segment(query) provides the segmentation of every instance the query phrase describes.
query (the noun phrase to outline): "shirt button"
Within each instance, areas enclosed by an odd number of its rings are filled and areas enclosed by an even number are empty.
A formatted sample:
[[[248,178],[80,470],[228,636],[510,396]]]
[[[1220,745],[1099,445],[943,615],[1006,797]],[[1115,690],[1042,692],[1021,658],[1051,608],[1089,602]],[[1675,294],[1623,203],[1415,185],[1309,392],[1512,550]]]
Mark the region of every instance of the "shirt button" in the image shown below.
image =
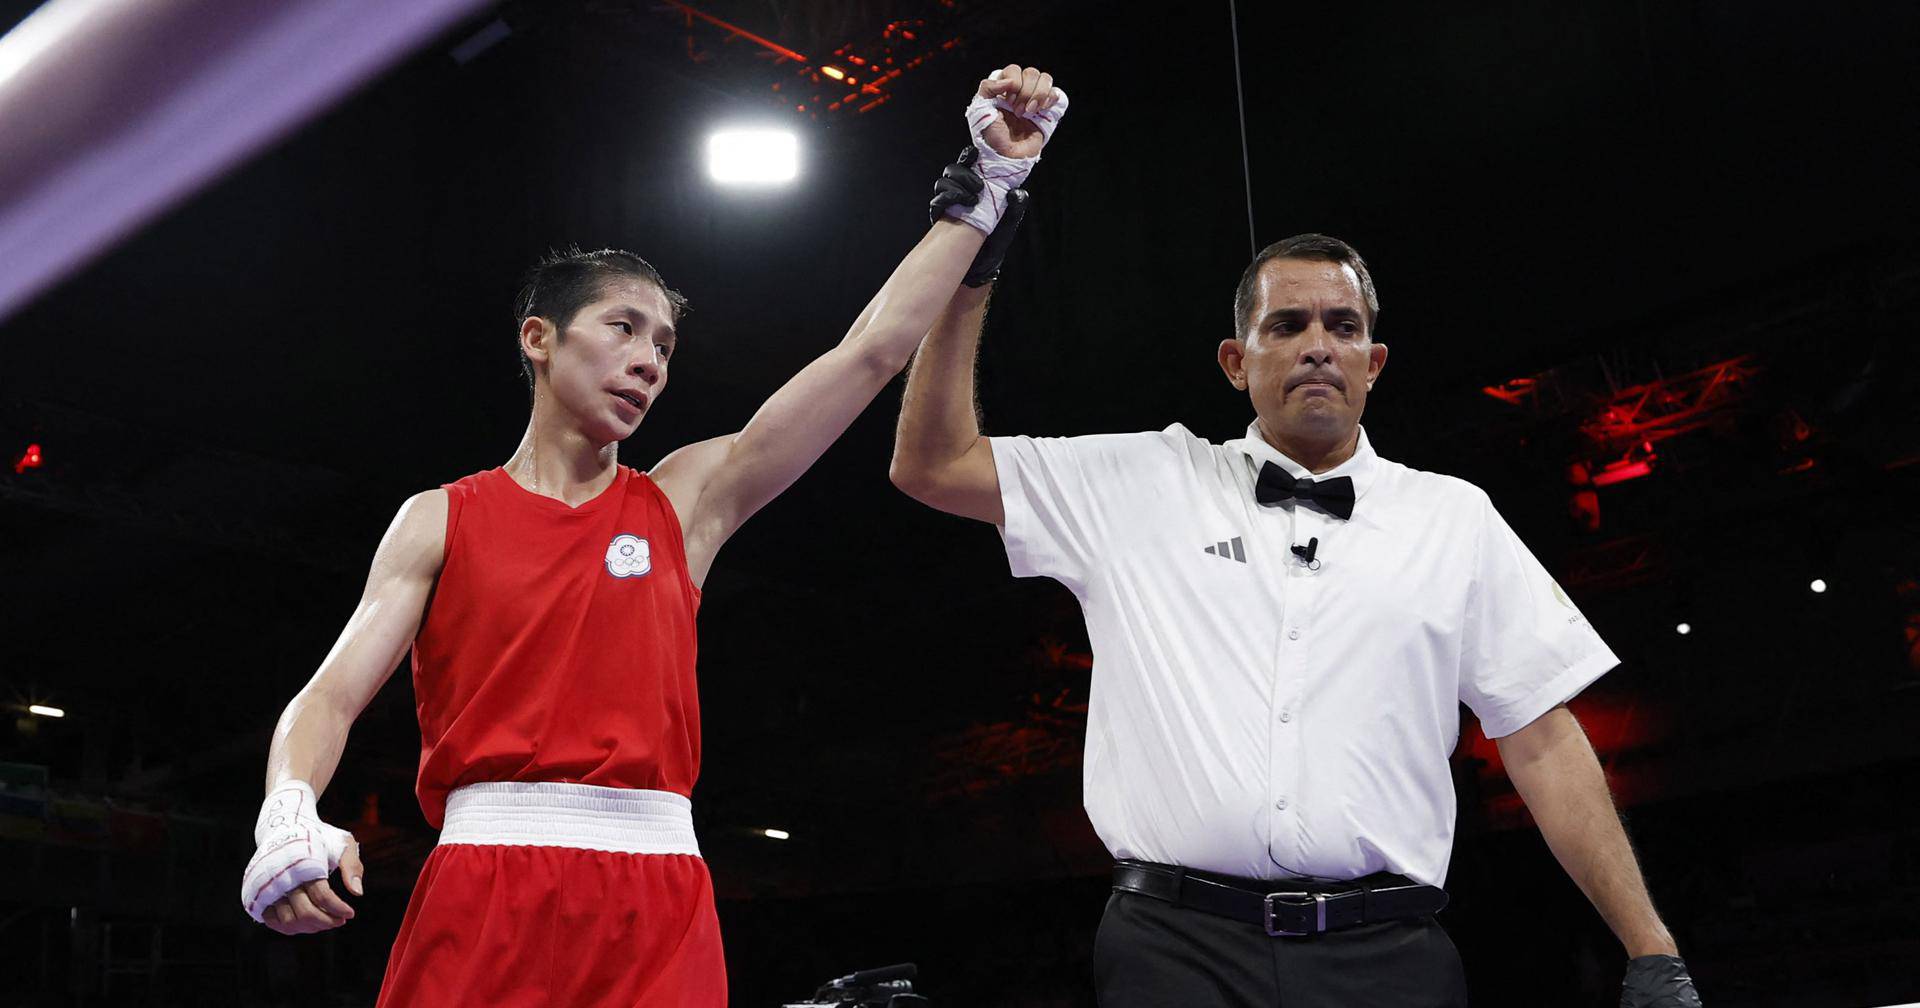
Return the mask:
[[[1279,720],[1283,723],[1291,722],[1291,712],[1283,710],[1279,715]]]
[[[1275,801],[1275,808],[1281,811],[1285,811],[1288,806],[1288,800],[1285,798],[1280,798]]]
[[[1297,640],[1301,634],[1298,629],[1290,629],[1287,636],[1291,640]]]

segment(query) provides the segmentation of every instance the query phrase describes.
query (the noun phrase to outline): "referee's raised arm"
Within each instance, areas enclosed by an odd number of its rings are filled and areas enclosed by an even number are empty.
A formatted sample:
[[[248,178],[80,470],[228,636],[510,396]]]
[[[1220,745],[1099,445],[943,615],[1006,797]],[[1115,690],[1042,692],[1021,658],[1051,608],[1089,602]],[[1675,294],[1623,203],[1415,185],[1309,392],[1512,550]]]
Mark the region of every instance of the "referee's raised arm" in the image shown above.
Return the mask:
[[[891,481],[908,496],[939,510],[1001,526],[1005,520],[996,468],[990,443],[979,431],[974,378],[978,345],[991,287],[961,287],[929,333],[913,362],[904,394],[890,470]]]
[[[1011,63],[983,80],[968,113],[975,140],[942,175],[929,213],[963,220],[988,234],[974,264],[921,346],[911,368],[889,473],[894,484],[911,497],[939,510],[1000,525],[1005,519],[992,447],[979,431],[974,386],[974,364],[987,301],[1001,262],[1025,212],[1028,196],[1022,185],[1068,102],[1048,73]]]

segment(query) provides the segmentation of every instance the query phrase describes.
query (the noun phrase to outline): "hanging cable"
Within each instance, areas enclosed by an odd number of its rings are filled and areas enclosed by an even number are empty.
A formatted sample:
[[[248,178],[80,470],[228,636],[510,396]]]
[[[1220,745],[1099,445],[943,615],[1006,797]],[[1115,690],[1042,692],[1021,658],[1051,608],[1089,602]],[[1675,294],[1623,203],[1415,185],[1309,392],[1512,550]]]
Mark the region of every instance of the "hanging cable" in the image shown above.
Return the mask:
[[[1245,114],[1245,107],[1237,26],[1237,9],[1235,0],[1228,0],[1232,34],[1237,106],[1238,110],[1249,233],[1250,259],[1258,254],[1258,250],[1253,205],[1253,198]]]

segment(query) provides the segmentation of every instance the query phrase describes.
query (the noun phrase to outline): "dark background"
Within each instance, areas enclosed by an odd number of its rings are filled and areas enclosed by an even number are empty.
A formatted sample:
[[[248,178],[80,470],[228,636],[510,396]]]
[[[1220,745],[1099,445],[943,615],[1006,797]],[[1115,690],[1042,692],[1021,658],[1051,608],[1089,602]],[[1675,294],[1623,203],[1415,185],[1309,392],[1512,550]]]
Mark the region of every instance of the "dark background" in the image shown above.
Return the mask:
[[[433,840],[410,795],[419,739],[403,671],[359,721],[321,811],[368,845],[370,891],[355,922],[329,935],[284,939],[248,922],[234,905],[271,727],[352,611],[373,545],[405,496],[506,460],[526,423],[510,304],[519,271],[552,245],[630,247],[691,299],[670,391],[621,457],[644,468],[678,445],[738,428],[764,396],[838,337],[924,227],[930,180],[965,140],[960,112],[976,78],[1011,59],[1050,69],[1074,97],[993,305],[980,392],[989,432],[1061,434],[1187,426],[1214,441],[1239,435],[1250,414],[1212,362],[1250,246],[1230,17],[1224,3],[1125,13],[1112,4],[710,2],[701,8],[810,55],[873,44],[889,21],[917,22],[926,59],[868,113],[795,111],[795,68],[649,4],[563,0],[490,8],[0,324],[0,451],[43,445],[41,468],[0,471],[0,760],[11,764],[0,816],[0,1003],[369,1004],[413,877]],[[1919,216],[1912,5],[1587,1],[1434,7],[1243,4],[1237,26],[1258,243],[1313,229],[1348,238],[1370,259],[1393,357],[1366,419],[1382,455],[1481,484],[1625,661],[1575,704],[1613,779],[1655,895],[1712,1006],[1861,1006],[1920,1000],[1920,730]],[[705,760],[695,811],[720,896],[735,1004],[767,1007],[856,968],[913,959],[936,1005],[1084,1005],[1107,860],[1078,805],[1088,661],[1077,605],[1052,581],[1010,579],[993,530],[919,508],[886,483],[896,385],[800,483],[740,532],[713,568],[701,614]],[[1469,717],[1456,763],[1462,810],[1446,915],[1480,1004],[1616,1004],[1621,950],[1548,853]],[[744,119],[798,128],[807,154],[798,184],[762,194],[715,188],[700,163],[708,129]],[[1651,451],[1651,475],[1593,490],[1568,474]],[[463,63],[449,50],[497,17],[512,34]],[[62,721],[27,716],[28,702],[65,707]]]

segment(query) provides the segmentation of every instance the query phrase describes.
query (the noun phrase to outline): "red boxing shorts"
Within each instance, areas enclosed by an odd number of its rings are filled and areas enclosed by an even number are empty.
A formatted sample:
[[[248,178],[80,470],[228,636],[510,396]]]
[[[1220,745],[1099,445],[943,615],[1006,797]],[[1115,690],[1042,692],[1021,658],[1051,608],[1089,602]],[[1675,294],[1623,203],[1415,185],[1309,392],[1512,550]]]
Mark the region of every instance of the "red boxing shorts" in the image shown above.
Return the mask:
[[[724,959],[710,878],[694,837],[688,798],[668,792],[557,783],[481,783],[452,791],[440,840],[422,870],[391,953],[377,1004],[382,1008],[489,1005],[495,1008],[638,1008],[725,1008],[727,995]]]

